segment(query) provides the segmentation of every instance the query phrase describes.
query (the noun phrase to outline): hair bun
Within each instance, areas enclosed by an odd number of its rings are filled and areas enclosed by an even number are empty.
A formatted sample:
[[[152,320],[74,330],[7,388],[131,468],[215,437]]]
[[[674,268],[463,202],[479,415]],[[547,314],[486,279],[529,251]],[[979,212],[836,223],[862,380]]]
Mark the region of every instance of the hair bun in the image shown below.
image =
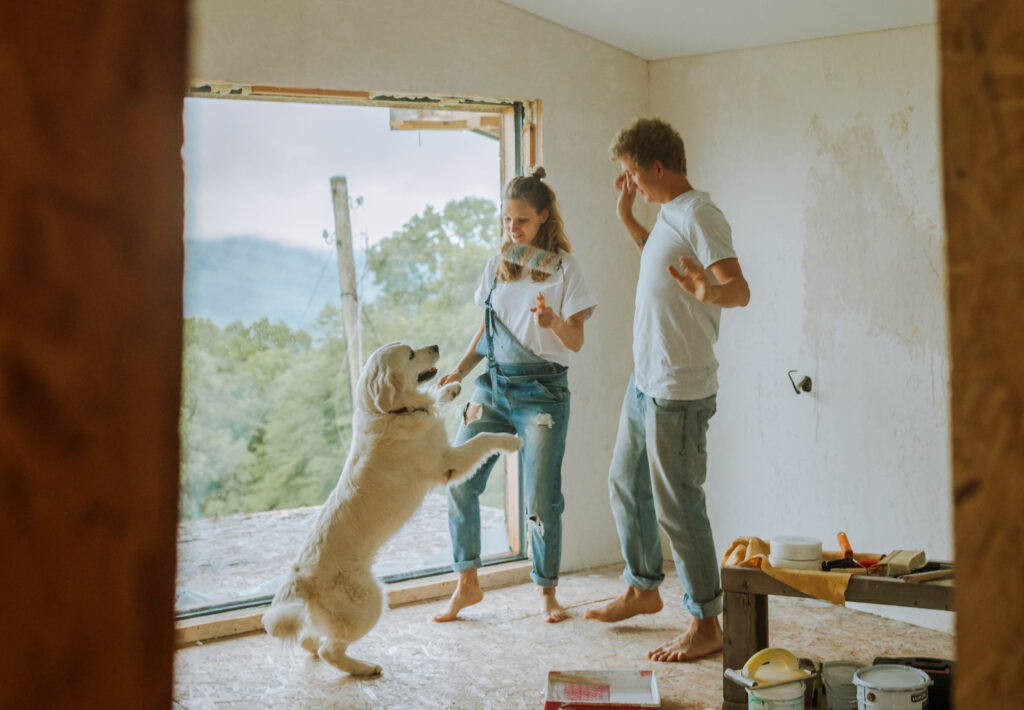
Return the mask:
[[[547,174],[545,168],[541,166],[536,166],[531,173],[531,177],[535,178],[539,180],[545,178]]]

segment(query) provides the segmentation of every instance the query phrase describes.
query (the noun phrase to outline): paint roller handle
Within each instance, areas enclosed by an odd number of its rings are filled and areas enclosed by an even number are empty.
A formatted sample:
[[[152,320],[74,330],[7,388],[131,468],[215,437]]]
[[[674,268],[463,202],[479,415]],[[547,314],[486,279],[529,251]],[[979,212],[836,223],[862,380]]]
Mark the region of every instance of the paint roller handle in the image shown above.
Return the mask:
[[[837,539],[840,547],[845,557],[853,557],[853,552],[852,547],[846,534],[843,530],[837,533]]]

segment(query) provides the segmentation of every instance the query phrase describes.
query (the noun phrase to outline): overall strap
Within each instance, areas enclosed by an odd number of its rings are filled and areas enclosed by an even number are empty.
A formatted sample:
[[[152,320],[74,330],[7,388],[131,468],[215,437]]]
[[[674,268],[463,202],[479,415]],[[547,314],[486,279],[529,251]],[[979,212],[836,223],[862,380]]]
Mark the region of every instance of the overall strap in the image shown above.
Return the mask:
[[[495,316],[492,304],[492,297],[497,284],[497,272],[498,266],[496,262],[491,285],[485,301],[485,334],[487,346],[487,369],[490,374],[492,407],[494,404],[494,395],[497,384],[497,365],[494,353],[494,346]]]

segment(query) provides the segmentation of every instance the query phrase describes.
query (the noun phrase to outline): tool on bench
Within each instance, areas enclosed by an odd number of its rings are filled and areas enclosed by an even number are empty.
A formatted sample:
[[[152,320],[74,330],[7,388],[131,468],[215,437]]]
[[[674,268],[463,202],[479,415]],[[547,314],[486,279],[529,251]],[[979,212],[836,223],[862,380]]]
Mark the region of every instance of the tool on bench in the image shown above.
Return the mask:
[[[857,574],[863,574],[868,573],[878,564],[878,560],[859,560],[855,559],[853,551],[847,535],[844,531],[837,532],[837,539],[844,556],[836,560],[822,562],[821,567],[822,571],[830,571],[834,570]]]
[[[894,577],[909,574],[925,566],[927,562],[924,550],[894,550],[882,558],[879,563],[881,571],[887,576]]]
[[[931,561],[920,567],[916,568],[914,572],[899,576],[899,579],[908,583],[917,583],[937,581],[951,578],[955,576],[954,565],[950,562],[939,562]]]

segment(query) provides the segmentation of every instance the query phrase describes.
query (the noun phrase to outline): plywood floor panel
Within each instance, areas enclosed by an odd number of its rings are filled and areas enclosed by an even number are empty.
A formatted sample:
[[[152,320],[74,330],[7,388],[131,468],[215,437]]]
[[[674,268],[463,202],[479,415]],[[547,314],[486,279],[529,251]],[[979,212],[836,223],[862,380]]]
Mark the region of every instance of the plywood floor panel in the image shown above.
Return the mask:
[[[667,607],[660,613],[609,625],[583,620],[584,609],[617,595],[623,588],[617,566],[563,576],[559,599],[570,608],[571,619],[559,624],[548,624],[536,614],[540,604],[535,588],[528,584],[490,591],[482,603],[463,611],[464,620],[435,625],[429,618],[443,607],[441,600],[386,610],[379,625],[350,649],[354,657],[381,664],[385,672],[376,679],[354,679],[262,633],[181,649],[176,656],[175,710],[254,710],[265,708],[316,710],[383,708],[388,710],[469,709],[537,709],[543,706],[543,687],[548,669],[654,669],[666,710],[703,710],[721,706],[721,655],[690,664],[666,664],[647,661],[646,653],[674,636],[689,620],[682,610],[680,585],[671,575],[662,588]],[[867,664],[878,655],[952,657],[954,645],[952,635],[812,600],[770,598],[771,643],[818,660],[849,659]]]

